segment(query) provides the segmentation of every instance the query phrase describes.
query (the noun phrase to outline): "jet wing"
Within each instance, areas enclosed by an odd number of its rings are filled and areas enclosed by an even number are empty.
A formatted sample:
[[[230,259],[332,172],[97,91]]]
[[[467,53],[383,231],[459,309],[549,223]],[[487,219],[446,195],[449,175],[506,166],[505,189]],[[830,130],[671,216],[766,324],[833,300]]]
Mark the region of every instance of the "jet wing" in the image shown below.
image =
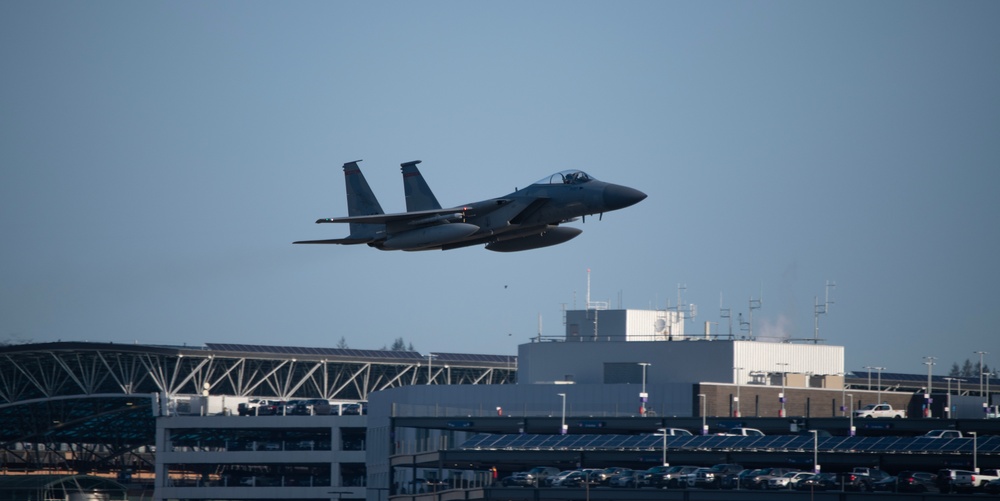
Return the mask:
[[[386,214],[381,214],[317,219],[316,224],[329,223],[350,223],[373,224],[386,224],[403,222],[413,224],[421,224],[435,220],[440,220],[444,218],[434,218],[437,216],[450,216],[462,217],[468,208],[466,207],[459,207],[457,208],[435,209],[402,213]]]

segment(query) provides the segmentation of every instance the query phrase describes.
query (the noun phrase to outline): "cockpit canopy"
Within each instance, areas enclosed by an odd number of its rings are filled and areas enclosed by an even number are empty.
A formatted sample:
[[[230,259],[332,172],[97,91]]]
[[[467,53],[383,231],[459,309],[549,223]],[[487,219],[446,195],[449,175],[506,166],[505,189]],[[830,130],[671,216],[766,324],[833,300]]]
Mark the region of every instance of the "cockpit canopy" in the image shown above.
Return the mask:
[[[578,170],[565,170],[542,179],[532,184],[540,185],[553,184],[580,184],[588,182],[595,179],[582,171]]]

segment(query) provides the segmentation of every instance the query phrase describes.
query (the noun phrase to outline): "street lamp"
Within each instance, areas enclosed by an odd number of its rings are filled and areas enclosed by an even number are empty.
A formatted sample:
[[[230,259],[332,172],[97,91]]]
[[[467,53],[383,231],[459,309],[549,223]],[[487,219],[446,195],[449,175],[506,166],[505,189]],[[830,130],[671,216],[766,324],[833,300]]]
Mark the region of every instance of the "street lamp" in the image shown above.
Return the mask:
[[[854,436],[855,434],[854,417],[854,413],[853,394],[846,394],[850,398],[849,419],[849,436]]]
[[[557,395],[561,397],[562,399],[561,427],[560,434],[564,435],[567,434],[567,426],[565,421],[566,409],[566,393],[558,393]]]
[[[881,403],[881,375],[882,371],[886,369],[885,367],[871,367],[878,371],[877,382],[878,387],[877,388],[877,399],[876,404]]]
[[[660,428],[656,430],[662,434],[663,438],[662,464],[665,467],[669,466],[667,459],[667,444],[668,428]]]
[[[946,417],[950,419],[951,417],[951,382],[957,380],[957,378],[949,377],[944,378],[947,382],[947,393],[945,405],[946,405],[945,409]]]
[[[782,362],[775,364],[782,368],[781,375],[782,387],[779,396],[780,407],[779,412],[779,418],[783,418],[786,417],[785,404],[785,383],[788,363]]]
[[[986,390],[985,399],[983,404],[984,408],[984,419],[988,419],[990,412],[990,403],[991,405],[989,390],[990,377],[994,375],[993,373],[987,371],[980,375],[985,377],[986,383]]]
[[[846,405],[846,391],[847,387],[846,380],[846,373],[839,373],[845,379],[841,381],[842,387],[842,394],[841,405],[842,417],[846,416],[848,409]]]
[[[708,429],[706,418],[706,394],[697,394],[701,402],[702,427],[702,435],[707,435]]]
[[[975,431],[968,432],[972,435],[973,441],[973,471],[978,474],[979,470],[977,460],[978,451],[977,448],[977,432]]]
[[[640,394],[640,416],[645,418],[646,414],[646,404],[648,397],[646,390],[646,373],[647,367],[651,365],[651,363],[642,362],[638,364],[642,367],[642,390]]]
[[[734,399],[735,404],[734,417],[738,418],[741,417],[740,406],[740,388],[741,380],[740,382],[741,371],[745,368],[741,367],[733,367],[736,372],[736,396]]]
[[[818,430],[809,430],[809,432],[813,434],[814,444],[814,453],[813,462],[814,468],[813,474],[820,474],[820,466],[818,463]]]
[[[979,384],[980,394],[984,396],[983,389],[983,378],[982,376],[984,363],[983,360],[983,356],[989,353],[984,351],[976,351],[975,354],[979,354],[980,358],[979,371]]]
[[[925,396],[925,417],[929,418],[933,417],[931,409],[932,397],[931,398],[932,390],[932,368],[937,357],[928,356],[924,356],[925,361],[924,364],[928,366],[928,379],[927,390]]]

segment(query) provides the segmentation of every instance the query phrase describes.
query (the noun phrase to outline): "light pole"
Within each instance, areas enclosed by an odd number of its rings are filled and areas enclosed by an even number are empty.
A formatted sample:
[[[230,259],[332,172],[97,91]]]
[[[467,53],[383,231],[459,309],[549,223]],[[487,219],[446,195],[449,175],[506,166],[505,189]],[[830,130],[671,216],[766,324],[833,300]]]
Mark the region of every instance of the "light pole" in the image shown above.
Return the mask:
[[[988,371],[982,373],[980,377],[985,377],[986,383],[986,390],[984,404],[984,419],[988,419],[990,412],[990,401],[989,388],[990,378],[993,374]]]
[[[947,393],[945,405],[946,405],[945,409],[946,417],[950,419],[951,417],[951,382],[957,379],[949,376],[944,378],[947,382]]]
[[[743,369],[743,367],[733,367],[736,372],[736,396],[734,400],[735,404],[734,417],[738,418],[741,417],[740,406],[740,398],[741,372]]]
[[[645,418],[646,414],[646,403],[648,399],[648,395],[646,391],[646,375],[647,367],[651,365],[651,363],[642,362],[638,364],[642,367],[642,390],[640,394],[640,416]]]
[[[660,428],[656,430],[662,434],[663,438],[663,442],[662,463],[664,467],[669,466],[667,459],[667,444],[668,428]]]
[[[877,388],[877,400],[876,404],[882,403],[881,400],[881,375],[882,371],[886,369],[885,367],[871,367],[878,371],[877,382],[878,387]]]
[[[850,401],[849,416],[850,416],[849,423],[849,436],[855,436],[854,413],[853,394],[847,394],[848,397],[850,397]]]
[[[820,474],[820,466],[818,463],[818,430],[809,430],[809,432],[813,434],[814,442],[814,455],[813,460],[814,469],[813,474]]]
[[[706,394],[698,394],[697,396],[699,397],[701,405],[702,425],[702,435],[707,435],[708,428],[706,420]]]
[[[868,385],[867,390],[870,391],[871,389],[871,372],[874,367],[870,366],[866,366],[863,368],[868,369],[867,387]]]
[[[975,354],[979,354],[980,358],[979,371],[979,384],[980,394],[984,396],[983,389],[983,378],[982,376],[984,363],[983,360],[983,356],[989,353],[984,351],[976,351]]]
[[[972,435],[973,441],[973,471],[978,474],[979,472],[977,460],[977,432],[975,431],[968,432]]]
[[[846,399],[846,387],[847,389],[846,381],[842,381],[842,396],[841,403],[842,417],[846,416],[846,413],[848,410]],[[846,379],[846,374],[841,374]]]
[[[779,418],[783,418],[786,417],[785,402],[785,383],[788,363],[780,362],[775,365],[778,365],[781,369],[781,376],[782,386],[781,391],[779,394],[780,409],[779,410]]]
[[[564,435],[567,434],[567,426],[565,421],[566,409],[566,395],[567,394],[563,393],[556,394],[562,398],[562,402],[561,423],[560,434]]]
[[[928,356],[924,356],[925,361],[924,364],[928,366],[928,377],[927,390],[925,396],[925,411],[924,416],[928,418],[933,417],[931,409],[932,397],[931,398],[932,390],[932,368],[937,357]]]

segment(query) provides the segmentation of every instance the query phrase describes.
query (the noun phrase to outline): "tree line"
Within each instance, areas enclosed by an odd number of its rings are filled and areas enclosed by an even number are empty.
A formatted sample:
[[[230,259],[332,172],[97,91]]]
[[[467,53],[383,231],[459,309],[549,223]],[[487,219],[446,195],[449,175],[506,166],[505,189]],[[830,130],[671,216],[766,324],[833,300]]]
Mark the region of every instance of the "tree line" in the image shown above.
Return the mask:
[[[985,373],[990,373],[992,372],[988,365],[983,364],[981,372],[978,361],[974,362],[967,358],[961,365],[957,362],[954,362],[948,375],[950,377],[970,377],[977,378],[980,376],[980,372]]]

